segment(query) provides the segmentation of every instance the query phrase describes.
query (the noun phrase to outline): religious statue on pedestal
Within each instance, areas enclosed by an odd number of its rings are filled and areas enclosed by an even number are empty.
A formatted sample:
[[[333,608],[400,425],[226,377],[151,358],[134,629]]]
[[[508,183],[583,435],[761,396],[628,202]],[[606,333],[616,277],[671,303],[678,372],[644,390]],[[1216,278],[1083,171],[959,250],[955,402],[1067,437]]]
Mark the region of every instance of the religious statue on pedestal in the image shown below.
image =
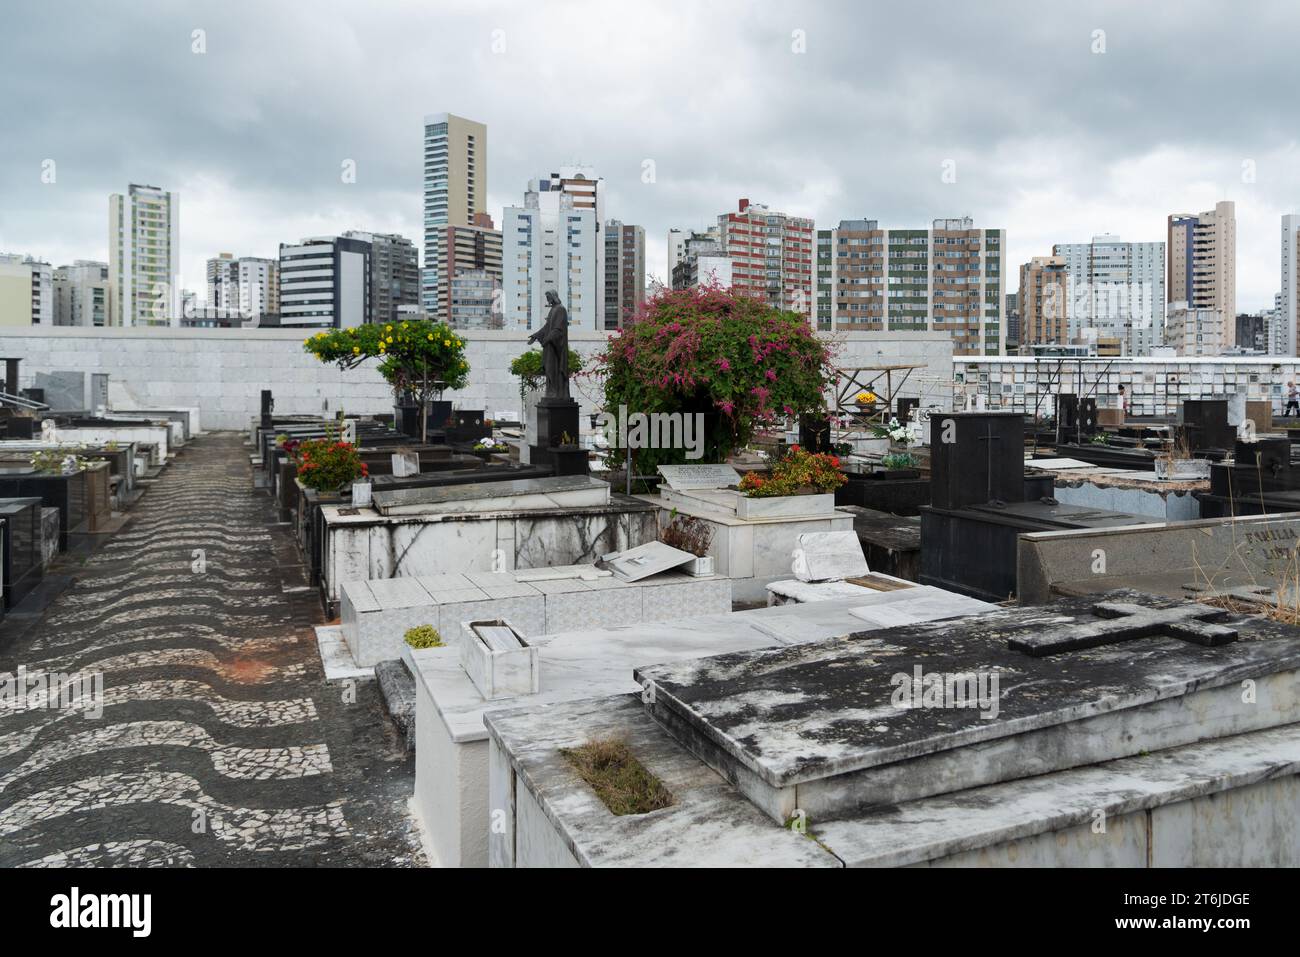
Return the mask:
[[[542,345],[545,380],[544,398],[549,399],[569,399],[568,340],[568,314],[556,291],[546,291],[545,298],[550,309],[544,324],[528,338],[529,343],[538,342]]]

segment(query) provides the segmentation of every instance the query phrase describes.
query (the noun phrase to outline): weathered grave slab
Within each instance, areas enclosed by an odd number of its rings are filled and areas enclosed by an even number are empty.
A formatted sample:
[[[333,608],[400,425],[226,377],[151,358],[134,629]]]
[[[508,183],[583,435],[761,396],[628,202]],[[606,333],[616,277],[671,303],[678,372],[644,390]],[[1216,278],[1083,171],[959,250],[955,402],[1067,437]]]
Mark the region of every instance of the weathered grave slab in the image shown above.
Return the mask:
[[[604,562],[613,574],[623,581],[634,582],[678,567],[692,562],[697,556],[659,541],[645,543],[625,551],[605,556]]]
[[[1043,659],[1009,647],[1049,628],[1092,635],[1102,620],[1092,613],[1096,600],[1072,600],[1047,608],[1002,609],[977,617],[865,633],[849,639],[637,669],[652,714],[673,734],[779,822],[799,808],[816,819],[923,797],[936,791],[972,787],[1190,743],[1208,737],[1255,731],[1300,720],[1300,636],[1295,629],[1254,616],[1230,620],[1241,640],[1216,647],[1189,642],[1177,634],[1204,606],[1117,590],[1103,599],[1166,613],[1168,634],[1099,645]],[[958,703],[921,701],[921,672],[940,676],[939,690],[970,692]],[[1243,702],[1239,683],[1249,678],[1259,687],[1257,702]]]
[[[797,536],[793,567],[796,577],[806,582],[831,581],[863,576],[870,572],[856,531],[837,531],[804,533]]]

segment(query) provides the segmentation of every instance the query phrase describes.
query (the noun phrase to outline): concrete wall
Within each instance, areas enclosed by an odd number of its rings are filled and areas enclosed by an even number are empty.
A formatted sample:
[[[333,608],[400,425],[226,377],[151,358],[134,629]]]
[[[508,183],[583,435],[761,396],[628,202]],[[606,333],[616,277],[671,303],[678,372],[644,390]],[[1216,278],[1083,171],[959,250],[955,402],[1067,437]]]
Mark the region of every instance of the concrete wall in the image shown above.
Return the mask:
[[[370,362],[348,372],[320,363],[302,349],[304,331],[158,328],[25,327],[0,329],[0,356],[21,357],[20,386],[34,386],[37,373],[76,371],[108,373],[115,394],[121,387],[144,407],[199,407],[206,429],[242,429],[259,410],[260,390],[272,389],[278,414],[313,414],[337,412],[377,413],[391,411],[391,391]],[[951,342],[946,335],[931,333],[840,333],[829,335],[840,367],[924,363],[926,368],[913,371],[901,394],[923,396],[945,405],[951,396]],[[461,408],[486,409],[489,417],[520,411],[517,379],[509,373],[510,360],[528,349],[524,335],[512,332],[472,331],[464,333],[471,372],[468,387],[447,396]],[[576,329],[570,332],[570,346],[587,357],[603,348],[606,333]],[[572,387],[585,412],[595,411],[602,394],[598,380],[578,378]],[[885,388],[881,377],[876,391]],[[896,384],[903,373],[893,373]]]

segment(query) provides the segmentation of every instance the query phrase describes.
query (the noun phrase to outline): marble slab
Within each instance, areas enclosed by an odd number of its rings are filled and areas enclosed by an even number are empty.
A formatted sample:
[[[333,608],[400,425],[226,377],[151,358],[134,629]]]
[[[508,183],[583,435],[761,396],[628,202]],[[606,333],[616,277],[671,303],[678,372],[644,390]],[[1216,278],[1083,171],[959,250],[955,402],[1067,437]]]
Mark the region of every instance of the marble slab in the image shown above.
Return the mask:
[[[612,573],[622,581],[634,582],[678,567],[693,562],[696,556],[690,553],[658,541],[651,541],[622,552],[604,556],[604,562]]]
[[[720,489],[739,484],[740,475],[732,466],[725,464],[697,464],[695,465],[659,465],[658,470],[669,487],[676,490],[699,489]]]
[[[893,591],[921,587],[916,582],[876,572],[848,581],[809,582],[793,579],[770,582],[767,586],[769,606],[787,603],[810,603],[842,598],[865,597],[881,592]]]
[[[779,821],[796,806],[820,815],[920,796],[928,782],[983,784],[1190,742],[1205,736],[1249,731],[1300,720],[1300,630],[1255,617],[1232,621],[1243,640],[1211,648],[1168,636],[1155,636],[1039,659],[1009,648],[1017,636],[1095,622],[1092,598],[1043,607],[1001,609],[974,617],[866,632],[853,638],[637,669],[654,717]],[[899,705],[898,690],[911,687],[918,670],[928,674],[981,676],[994,690],[989,707]],[[1103,600],[1173,610],[1190,604],[1118,590]],[[1237,686],[1247,678],[1260,685],[1259,704],[1242,702]],[[981,745],[981,760],[970,760],[974,745]],[[1192,708],[1197,718],[1176,718]]]
[[[910,589],[877,593],[867,596],[862,604],[849,610],[849,614],[875,628],[898,627],[918,623],[986,614],[997,611],[999,606],[931,586],[918,586]]]
[[[536,478],[486,483],[470,483],[461,485],[376,488],[373,494],[374,506],[382,515],[396,515],[418,513],[454,513],[508,509],[567,508],[606,505],[611,501],[609,484],[585,475]]]
[[[855,531],[840,531],[814,532],[800,534],[797,538],[792,567],[797,578],[806,582],[832,581],[864,576],[870,572],[859,538]]]
[[[358,666],[352,656],[338,626],[317,626],[315,630],[318,646],[326,681],[335,682],[354,680],[373,680],[375,668]]]

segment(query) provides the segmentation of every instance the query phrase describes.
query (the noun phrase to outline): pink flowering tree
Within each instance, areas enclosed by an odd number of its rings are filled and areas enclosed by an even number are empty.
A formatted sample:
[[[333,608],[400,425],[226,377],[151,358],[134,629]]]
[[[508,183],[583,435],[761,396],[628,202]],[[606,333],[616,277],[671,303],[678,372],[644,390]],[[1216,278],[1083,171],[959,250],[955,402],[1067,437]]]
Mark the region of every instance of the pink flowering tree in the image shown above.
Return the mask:
[[[664,290],[647,302],[642,310],[610,340],[600,360],[604,377],[605,410],[614,415],[622,405],[630,413],[704,413],[706,428],[704,462],[720,462],[751,439],[756,430],[796,415],[825,409],[824,393],[833,376],[828,349],[800,314],[777,310],[754,298],[714,286],[681,290]],[[637,474],[652,474],[657,465],[685,462],[685,448],[633,448]],[[611,463],[622,461],[626,452],[622,448],[610,448]]]

